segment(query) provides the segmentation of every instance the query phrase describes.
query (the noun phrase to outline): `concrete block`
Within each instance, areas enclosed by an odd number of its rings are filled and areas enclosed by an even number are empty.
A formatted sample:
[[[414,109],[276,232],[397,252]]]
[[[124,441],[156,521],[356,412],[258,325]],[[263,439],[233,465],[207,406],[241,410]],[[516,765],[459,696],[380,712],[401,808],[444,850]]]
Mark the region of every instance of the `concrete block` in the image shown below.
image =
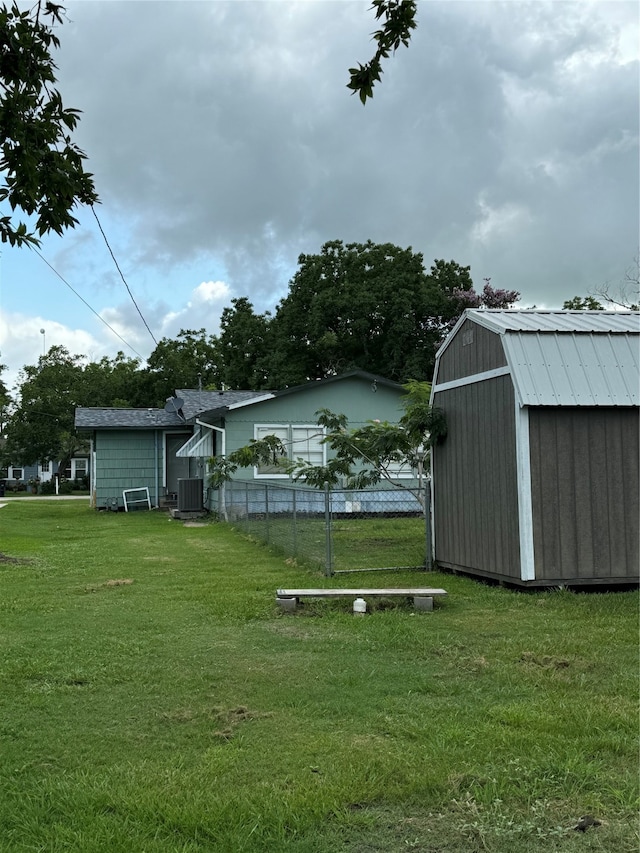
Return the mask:
[[[289,597],[285,598],[277,597],[276,600],[277,603],[283,611],[288,612],[294,612],[297,607],[297,599],[294,597]]]
[[[415,609],[425,611],[433,611],[433,597],[415,596],[413,600]]]

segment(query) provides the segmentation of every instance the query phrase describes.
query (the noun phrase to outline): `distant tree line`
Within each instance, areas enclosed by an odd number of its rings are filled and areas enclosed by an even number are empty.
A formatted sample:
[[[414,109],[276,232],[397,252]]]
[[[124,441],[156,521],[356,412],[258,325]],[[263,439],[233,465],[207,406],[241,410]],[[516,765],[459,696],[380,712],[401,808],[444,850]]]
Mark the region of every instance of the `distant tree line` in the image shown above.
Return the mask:
[[[257,314],[247,297],[236,298],[222,311],[219,335],[209,334],[206,329],[180,331],[176,338],[162,338],[144,365],[122,353],[87,364],[85,357],[71,354],[63,346],[54,346],[33,365],[24,366],[15,400],[0,382],[4,441],[0,452],[4,463],[33,464],[43,459],[69,460],[82,446],[74,430],[74,411],[77,406],[110,407],[161,407],[177,388],[275,390],[359,368],[406,384],[409,380],[430,381],[437,347],[466,307],[509,307],[520,297],[516,291],[494,290],[487,280],[479,293],[474,289],[469,267],[438,259],[426,273],[421,254],[389,244],[331,242],[326,243],[319,254],[302,254],[286,295],[272,313]]]

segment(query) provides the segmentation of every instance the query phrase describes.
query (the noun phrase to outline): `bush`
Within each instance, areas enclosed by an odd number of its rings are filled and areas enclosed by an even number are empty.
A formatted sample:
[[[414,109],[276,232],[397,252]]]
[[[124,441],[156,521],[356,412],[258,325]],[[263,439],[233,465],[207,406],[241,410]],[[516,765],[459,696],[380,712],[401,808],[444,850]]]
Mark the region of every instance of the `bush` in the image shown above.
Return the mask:
[[[72,494],[73,488],[73,482],[69,481],[65,479],[61,478],[59,485],[58,493],[62,495],[68,495]]]
[[[39,493],[42,495],[48,495],[55,494],[55,483],[53,479],[51,480],[41,482],[39,489]]]

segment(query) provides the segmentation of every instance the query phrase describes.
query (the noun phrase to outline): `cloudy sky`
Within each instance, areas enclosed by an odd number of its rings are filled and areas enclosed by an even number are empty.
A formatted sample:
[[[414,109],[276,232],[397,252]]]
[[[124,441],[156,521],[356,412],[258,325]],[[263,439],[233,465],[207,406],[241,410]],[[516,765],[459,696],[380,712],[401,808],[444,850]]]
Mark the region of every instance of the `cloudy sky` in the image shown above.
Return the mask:
[[[561,307],[563,300],[621,280],[639,251],[638,84],[639,8],[637,2],[478,2],[471,0],[420,1],[418,23],[411,45],[389,60],[373,100],[364,107],[347,91],[348,67],[371,58],[374,23],[368,0],[167,0],[70,0],[56,58],[64,104],[84,110],[75,139],[86,152],[102,203],[96,210],[122,271],[155,338],[174,337],[182,327],[217,332],[220,313],[233,297],[248,296],[258,311],[273,309],[286,292],[300,252],[316,253],[327,240],[391,242],[423,253],[427,269],[436,257],[469,265],[476,285],[489,276],[494,286],[520,290],[523,306]],[[56,343],[95,359],[118,352],[147,357],[155,344],[128,295],[90,211],[81,211],[79,228],[43,242],[41,253],[79,297],[33,251],[2,246],[0,290],[0,361],[10,366],[4,380],[11,386],[20,370]],[[104,326],[79,296],[119,334]]]

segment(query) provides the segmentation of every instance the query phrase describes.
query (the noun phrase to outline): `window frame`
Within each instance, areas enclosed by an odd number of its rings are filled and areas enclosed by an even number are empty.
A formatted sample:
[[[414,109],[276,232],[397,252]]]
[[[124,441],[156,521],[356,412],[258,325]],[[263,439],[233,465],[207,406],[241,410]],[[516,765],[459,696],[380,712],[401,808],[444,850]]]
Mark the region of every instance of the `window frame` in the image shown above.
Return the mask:
[[[303,423],[284,423],[254,423],[254,439],[259,440],[266,435],[276,435],[282,440],[287,449],[286,459],[291,462],[298,458],[305,458],[304,453],[295,453],[293,440],[294,430],[299,429],[313,430],[317,434],[325,435],[325,429],[317,424]],[[281,479],[290,480],[293,476],[287,472],[280,473],[274,472],[272,473],[261,471],[258,466],[254,466],[254,479]],[[322,458],[321,465],[326,465],[326,445],[321,444]],[[301,440],[308,442],[309,438]]]

